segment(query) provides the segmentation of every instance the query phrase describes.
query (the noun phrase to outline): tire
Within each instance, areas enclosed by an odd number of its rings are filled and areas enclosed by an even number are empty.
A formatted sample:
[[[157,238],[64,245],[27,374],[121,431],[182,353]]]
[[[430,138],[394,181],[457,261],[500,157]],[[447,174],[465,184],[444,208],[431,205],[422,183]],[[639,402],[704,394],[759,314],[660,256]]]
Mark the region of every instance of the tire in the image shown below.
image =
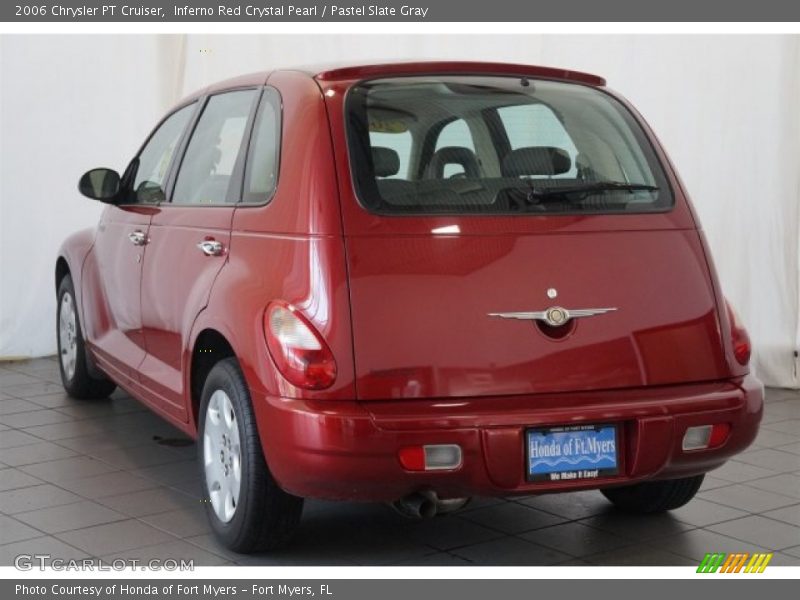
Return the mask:
[[[203,387],[199,417],[198,454],[204,488],[206,512],[214,534],[225,547],[238,553],[248,553],[276,549],[286,544],[298,528],[303,508],[303,499],[284,492],[272,477],[264,458],[248,388],[236,358],[228,358],[217,363],[211,370]]]
[[[676,509],[682,507],[694,498],[704,479],[704,474],[692,477],[672,480],[649,482],[624,487],[601,489],[602,494],[619,509],[626,512],[640,514],[654,514]]]
[[[91,376],[88,368],[86,351],[76,302],[73,282],[70,275],[65,275],[60,282],[57,295],[56,328],[58,346],[59,368],[63,386],[69,396],[78,399],[95,399],[108,397],[117,388],[116,384],[107,379],[100,379]]]

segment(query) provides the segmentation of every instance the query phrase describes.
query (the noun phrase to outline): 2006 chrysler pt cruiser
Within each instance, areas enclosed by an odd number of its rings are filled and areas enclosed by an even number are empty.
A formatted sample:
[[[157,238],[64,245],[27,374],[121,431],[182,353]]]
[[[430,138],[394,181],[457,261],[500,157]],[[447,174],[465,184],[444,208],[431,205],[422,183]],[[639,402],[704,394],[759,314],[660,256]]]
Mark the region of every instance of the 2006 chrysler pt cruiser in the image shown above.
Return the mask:
[[[209,519],[216,534],[229,548],[243,552],[277,547],[287,541],[300,520],[304,497],[387,502],[417,518],[457,510],[473,495],[539,494],[597,488],[620,509],[648,514],[678,508],[695,496],[704,475],[752,443],[762,414],[762,385],[749,373],[750,339],[720,289],[707,245],[682,184],[655,136],[631,106],[594,75],[524,65],[438,62],[274,71],[226,81],[190,96],[165,116],[121,175],[110,169],[91,169],[79,182],[81,193],[108,204],[96,228],[74,234],[62,246],[55,267],[60,365],[65,389],[76,398],[104,397],[118,385],[197,440]]]

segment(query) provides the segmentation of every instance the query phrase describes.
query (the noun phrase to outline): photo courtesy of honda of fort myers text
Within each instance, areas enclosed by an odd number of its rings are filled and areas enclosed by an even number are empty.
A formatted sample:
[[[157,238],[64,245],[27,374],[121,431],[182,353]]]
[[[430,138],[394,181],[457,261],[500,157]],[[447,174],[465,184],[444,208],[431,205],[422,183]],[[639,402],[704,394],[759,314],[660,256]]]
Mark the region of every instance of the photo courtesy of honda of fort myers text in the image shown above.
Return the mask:
[[[233,585],[212,581],[203,583],[163,581],[142,584],[135,581],[125,582],[104,582],[73,583],[67,582],[40,584],[34,583],[30,584],[18,583],[13,587],[16,597],[41,597],[50,594],[56,597],[91,598],[101,598],[118,596],[125,597],[180,597],[185,598],[208,597],[215,598],[241,595],[252,597],[311,597],[315,596],[326,597],[333,596],[328,584],[313,585],[294,585],[290,583],[249,583]]]
[[[87,0],[83,14],[60,14],[57,2],[7,18],[0,26],[0,307],[0,595],[19,598],[355,598],[529,593],[529,579],[577,594],[595,593],[609,578],[632,594],[690,594],[700,581],[714,581],[727,594],[744,579],[771,586],[800,573],[799,178],[800,39],[785,6],[769,3],[746,24],[702,22],[661,24],[620,0],[607,9],[630,9],[615,23],[569,24],[554,6],[534,23],[530,6],[462,2],[462,13],[438,2],[424,15],[379,15],[355,12],[323,27],[323,16],[204,14],[199,4],[159,5],[165,15],[114,13]]]

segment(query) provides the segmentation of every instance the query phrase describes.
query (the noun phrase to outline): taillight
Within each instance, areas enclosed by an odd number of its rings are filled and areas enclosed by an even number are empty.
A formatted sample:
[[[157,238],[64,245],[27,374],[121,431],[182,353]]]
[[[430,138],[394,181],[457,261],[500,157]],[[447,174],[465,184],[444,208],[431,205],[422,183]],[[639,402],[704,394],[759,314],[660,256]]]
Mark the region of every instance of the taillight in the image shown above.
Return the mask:
[[[744,367],[748,364],[751,354],[751,343],[750,338],[737,313],[730,303],[726,299],[726,305],[729,323],[731,330],[731,336],[733,347],[733,353],[738,363]]]
[[[292,306],[282,301],[274,301],[268,306],[264,316],[264,331],[269,352],[278,370],[289,382],[298,387],[311,390],[321,390],[329,387],[334,383],[337,373],[335,360],[330,349],[322,337],[308,320]]]

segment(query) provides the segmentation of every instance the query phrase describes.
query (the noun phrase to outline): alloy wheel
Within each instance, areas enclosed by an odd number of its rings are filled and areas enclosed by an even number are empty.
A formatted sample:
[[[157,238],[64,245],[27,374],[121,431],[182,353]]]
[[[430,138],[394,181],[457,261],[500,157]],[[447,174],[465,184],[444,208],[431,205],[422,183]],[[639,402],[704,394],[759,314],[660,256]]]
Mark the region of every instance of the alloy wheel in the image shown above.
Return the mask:
[[[241,449],[238,422],[233,404],[225,391],[218,389],[211,395],[205,417],[203,441],[203,453],[205,476],[208,496],[216,515],[222,523],[229,523],[234,516],[238,505],[241,486]]]
[[[64,293],[62,296],[59,315],[59,333],[60,355],[61,365],[65,376],[68,381],[72,380],[75,374],[77,355],[77,318],[75,310],[75,305],[71,293]]]

